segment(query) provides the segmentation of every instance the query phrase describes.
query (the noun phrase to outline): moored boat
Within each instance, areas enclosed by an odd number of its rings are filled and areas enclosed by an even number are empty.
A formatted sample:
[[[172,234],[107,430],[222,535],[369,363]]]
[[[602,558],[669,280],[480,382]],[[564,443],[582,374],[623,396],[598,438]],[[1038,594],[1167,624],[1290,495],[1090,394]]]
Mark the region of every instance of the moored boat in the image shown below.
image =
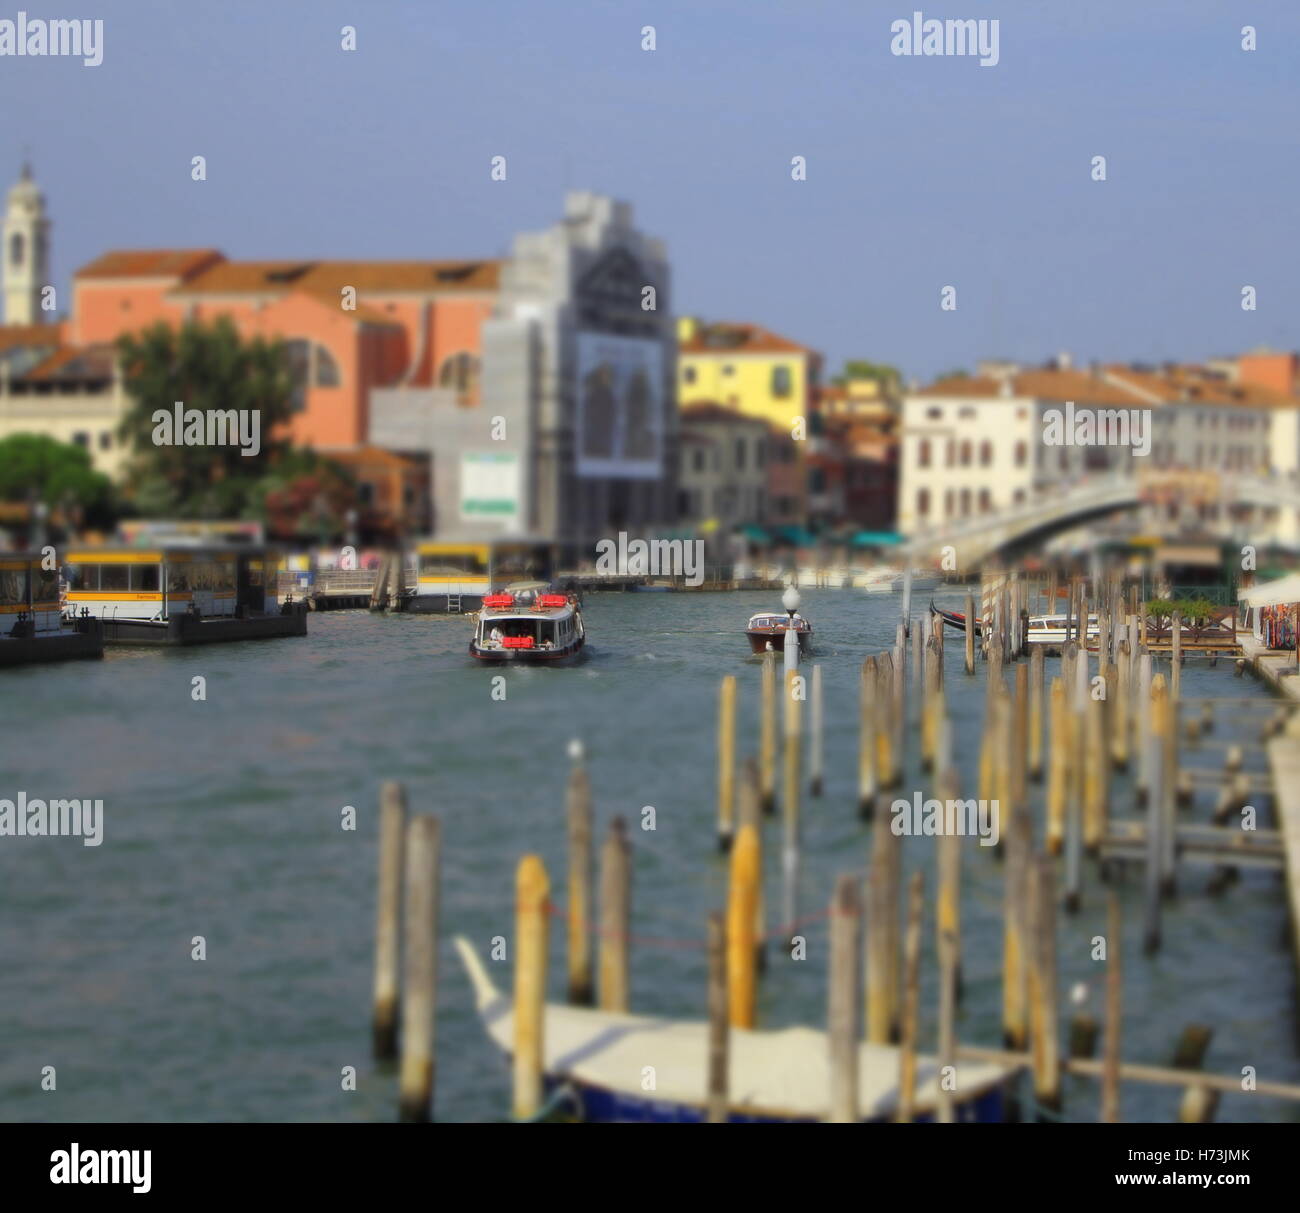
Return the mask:
[[[149,547],[78,547],[66,553],[67,605],[71,615],[100,619],[107,644],[181,645],[306,635],[306,602],[279,604],[276,585],[279,553],[256,544],[221,545],[168,542]]]
[[[577,656],[585,646],[585,628],[577,599],[573,595],[553,592],[534,583],[484,595],[469,645],[470,655],[485,663],[555,664]]]
[[[544,1077],[552,1097],[565,1087],[580,1114],[587,1121],[698,1122],[706,1119],[709,1024],[548,1003],[544,1012]],[[774,1030],[730,1029],[728,1119],[734,1123],[823,1121],[829,1116],[831,1065],[827,1034],[822,1030],[796,1027]],[[900,1066],[898,1047],[862,1042],[858,1047],[858,1099],[863,1121],[889,1121],[895,1116]],[[454,942],[473,988],[477,1011],[492,1041],[508,1056],[513,1053],[514,1017],[510,999],[497,990],[483,962],[466,939],[458,936]],[[996,1121],[1002,1117],[1001,1090],[1013,1069],[999,1064],[964,1062],[955,1116],[961,1121]],[[939,1066],[934,1058],[916,1057],[915,1119],[932,1120],[938,1103]],[[648,1094],[642,1081],[647,1067],[653,1067],[656,1089]]]
[[[1060,647],[1066,643],[1067,631],[1067,617],[1063,615],[1039,615],[1029,617],[1026,627],[1025,636],[1027,643]],[[1099,621],[1097,615],[1093,614],[1088,616],[1085,647],[1095,647],[1099,637]],[[1070,632],[1077,641],[1079,629],[1079,619],[1070,622]]]
[[[932,614],[940,618],[946,626],[962,632],[966,632],[966,617],[964,612],[945,610],[939,607],[931,599],[930,610]],[[984,625],[984,621],[977,616],[974,622],[975,635],[982,635]]]

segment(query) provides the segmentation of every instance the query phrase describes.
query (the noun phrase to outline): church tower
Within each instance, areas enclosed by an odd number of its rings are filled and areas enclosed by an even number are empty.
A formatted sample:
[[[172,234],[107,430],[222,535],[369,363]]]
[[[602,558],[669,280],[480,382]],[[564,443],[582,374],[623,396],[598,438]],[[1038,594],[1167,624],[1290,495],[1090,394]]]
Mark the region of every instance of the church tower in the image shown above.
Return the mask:
[[[2,229],[3,246],[0,261],[3,265],[4,323],[8,325],[31,325],[44,323],[47,315],[41,308],[41,292],[49,282],[48,245],[49,221],[46,217],[44,198],[32,178],[29,164],[24,163],[20,179],[9,191]]]

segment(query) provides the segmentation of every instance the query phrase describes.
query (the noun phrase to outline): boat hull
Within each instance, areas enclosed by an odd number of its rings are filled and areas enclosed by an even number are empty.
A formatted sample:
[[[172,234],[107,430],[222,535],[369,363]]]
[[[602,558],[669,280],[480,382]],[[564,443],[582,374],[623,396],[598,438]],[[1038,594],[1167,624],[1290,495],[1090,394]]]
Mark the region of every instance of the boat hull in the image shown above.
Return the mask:
[[[937,607],[932,601],[930,608],[932,613],[940,618],[946,626],[964,634],[966,630],[965,612],[946,611]],[[983,633],[983,621],[977,617],[974,622],[974,629],[977,636]]]
[[[703,1123],[708,1120],[706,1110],[698,1106],[679,1102],[652,1100],[568,1079],[546,1075],[543,1081],[548,1102],[560,1103],[561,1093],[567,1091],[576,1107],[572,1109],[582,1121],[592,1123]],[[1001,1088],[995,1087],[967,1100],[958,1102],[955,1109],[956,1121],[963,1123],[1003,1123],[1004,1103]],[[727,1114],[727,1123],[763,1124],[788,1123],[819,1123],[816,1117],[783,1116],[730,1108]],[[934,1116],[928,1113],[915,1116],[916,1123],[932,1123]],[[884,1123],[891,1121],[892,1117],[863,1118],[862,1123]]]
[[[578,658],[585,646],[585,637],[579,636],[575,642],[561,649],[483,649],[472,640],[469,644],[469,654],[479,662],[489,665],[510,664],[555,665]]]

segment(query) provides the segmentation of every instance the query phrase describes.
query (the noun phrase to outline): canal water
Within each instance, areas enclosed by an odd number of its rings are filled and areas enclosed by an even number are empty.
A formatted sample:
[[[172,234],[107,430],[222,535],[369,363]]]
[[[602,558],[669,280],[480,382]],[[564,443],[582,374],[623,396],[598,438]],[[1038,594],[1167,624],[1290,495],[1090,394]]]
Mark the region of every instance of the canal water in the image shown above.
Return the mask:
[[[444,839],[436,1116],[445,1120],[502,1120],[508,1109],[508,1070],[481,1030],[449,938],[462,932],[484,949],[493,935],[511,936],[513,866],[527,850],[544,856],[557,902],[564,901],[564,791],[571,738],[586,745],[600,837],[613,814],[628,818],[634,851],[633,1009],[698,1019],[705,1009],[704,917],[724,903],[725,865],[715,846],[716,711],[719,677],[739,676],[739,752],[757,750],[759,668],[742,630],[750,612],[777,605],[775,593],[591,595],[585,608],[591,651],[578,667],[510,671],[505,701],[491,699],[491,671],[470,665],[467,619],[335,613],[311,616],[309,637],[178,651],[111,651],[104,661],[6,671],[0,678],[0,796],[102,798],[105,821],[101,847],[70,839],[0,839],[1,1118],[31,1120],[392,1120],[396,1104],[395,1075],[369,1058],[378,781],[404,779],[412,809],[439,815]],[[1279,877],[1249,872],[1219,900],[1202,893],[1210,869],[1183,868],[1180,897],[1167,911],[1165,948],[1152,959],[1140,952],[1141,877],[1135,868],[1121,886],[1126,922],[1123,1057],[1165,1065],[1185,1024],[1211,1024],[1210,1069],[1300,1081],[1291,1035],[1296,995]],[[803,593],[826,683],[826,793],[804,801],[802,914],[824,909],[836,874],[866,867],[870,828],[855,815],[858,670],[864,656],[892,645],[900,598],[831,590]],[[1002,871],[992,851],[963,845],[964,1042],[999,1045]],[[826,924],[819,918],[806,924],[807,960],[772,950],[759,1000],[763,1026],[825,1022]],[[1063,1009],[1102,1014],[1102,969],[1089,955],[1106,917],[1102,888],[1089,864],[1080,914],[1059,921]],[[984,701],[983,668],[967,679],[954,633],[945,652],[957,758],[971,795]],[[933,839],[904,839],[905,866],[928,871],[922,1039],[930,1048],[934,1032]],[[1221,767],[1226,739],[1257,742],[1261,712],[1218,707],[1210,745],[1182,751],[1185,765]],[[1182,693],[1265,700],[1266,692],[1222,663],[1187,662]],[[1126,1085],[1121,1116],[1130,1121],[1174,1119],[1179,1091]],[[1261,1097],[1225,1096],[1221,1120],[1300,1119],[1296,1109]],[[1067,1118],[1096,1118],[1095,1083],[1067,1085]],[[771,819],[767,904],[781,905],[775,818]],[[563,944],[558,921],[552,937],[552,997],[562,997]],[[907,775],[899,797],[923,789],[910,736]],[[1207,821],[1214,791],[1205,790],[1193,815]],[[358,829],[341,829],[344,806],[356,807]],[[357,1091],[342,1090],[341,1071],[356,1067]],[[644,806],[654,806],[656,830],[640,829]],[[43,1067],[55,1067],[55,1091],[42,1090]],[[192,960],[194,936],[205,938],[206,960]],[[191,695],[195,677],[206,679],[206,700]]]

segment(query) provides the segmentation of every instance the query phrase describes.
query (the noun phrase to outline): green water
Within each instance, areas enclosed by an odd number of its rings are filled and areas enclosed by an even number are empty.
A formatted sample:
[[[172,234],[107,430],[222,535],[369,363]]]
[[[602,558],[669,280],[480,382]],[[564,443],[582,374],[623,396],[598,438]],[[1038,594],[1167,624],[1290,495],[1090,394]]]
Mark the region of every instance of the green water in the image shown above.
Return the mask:
[[[444,843],[436,1114],[444,1120],[502,1120],[508,1108],[507,1070],[474,1018],[468,985],[448,942],[459,931],[480,944],[511,932],[513,866],[524,851],[541,852],[562,903],[566,745],[574,736],[586,743],[600,834],[614,813],[629,819],[634,853],[633,1009],[690,1018],[704,1014],[704,916],[723,902],[725,868],[715,849],[716,709],[718,678],[738,674],[741,753],[756,749],[759,666],[748,654],[742,628],[750,612],[775,606],[776,594],[593,595],[586,606],[590,653],[576,668],[511,670],[504,703],[489,696],[494,672],[470,664],[467,620],[340,613],[311,616],[309,637],[177,651],[112,650],[106,660],[0,673],[0,794],[103,798],[104,845],[90,849],[73,839],[0,839],[0,1000],[4,1008],[0,1118],[43,1120],[390,1120],[395,1113],[395,1076],[368,1056],[378,781],[403,778],[413,808],[442,818]],[[1279,877],[1249,872],[1218,901],[1202,895],[1209,869],[1188,868],[1165,920],[1165,949],[1149,960],[1140,951],[1141,876],[1134,870],[1121,887],[1126,915],[1124,1057],[1166,1064],[1182,1026],[1198,1021],[1217,1029],[1206,1065],[1225,1074],[1251,1064],[1265,1077],[1300,1081],[1292,1040],[1296,994]],[[857,670],[863,656],[892,644],[899,598],[830,590],[803,594],[826,680],[826,794],[804,802],[802,914],[823,909],[837,873],[865,867],[870,828],[856,819]],[[962,848],[965,997],[959,1029],[963,1041],[999,1045],[1002,875],[996,857],[971,843]],[[807,924],[808,960],[773,951],[759,1001],[763,1025],[824,1022],[826,924]],[[1082,912],[1059,923],[1063,1016],[1072,986],[1087,983],[1087,1010],[1101,1014],[1101,970],[1088,953],[1105,920],[1102,887],[1088,866]],[[983,671],[966,679],[954,643],[946,651],[956,754],[970,788],[983,713]],[[1267,698],[1253,681],[1188,661],[1183,694]],[[1121,1113],[1128,1120],[1173,1119],[1178,1092],[1126,1086]],[[1294,1108],[1239,1094],[1221,1104],[1221,1120],[1298,1118]],[[922,1041],[932,1047],[936,1004],[931,919],[926,922]],[[1212,738],[1257,740],[1258,714],[1219,709]],[[1095,1117],[1094,1084],[1069,1084],[1067,1116]],[[904,839],[905,863],[933,873],[933,839]],[[768,905],[781,906],[776,824],[769,833]],[[1218,746],[1183,751],[1189,765],[1221,764]],[[553,933],[553,995],[562,994],[562,940]],[[923,788],[910,756],[902,797]],[[359,810],[355,833],[339,828],[346,805]],[[345,1066],[357,1067],[357,1091],[340,1089]],[[44,1066],[56,1067],[57,1090],[40,1089]],[[656,830],[638,828],[645,805],[655,806]],[[206,702],[191,699],[192,678],[206,678]],[[207,960],[190,958],[195,935],[206,938]],[[1190,814],[1207,821],[1211,790]]]

